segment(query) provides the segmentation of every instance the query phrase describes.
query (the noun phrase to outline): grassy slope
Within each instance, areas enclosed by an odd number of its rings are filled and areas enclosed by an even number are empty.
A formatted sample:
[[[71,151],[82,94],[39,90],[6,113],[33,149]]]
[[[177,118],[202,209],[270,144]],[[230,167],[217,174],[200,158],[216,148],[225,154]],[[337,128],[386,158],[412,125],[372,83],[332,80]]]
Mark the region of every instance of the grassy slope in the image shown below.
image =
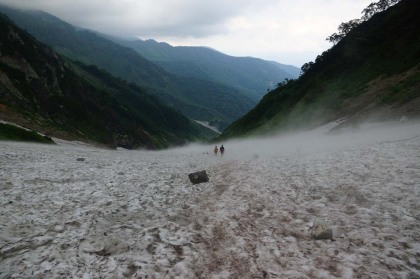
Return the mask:
[[[45,143],[49,144],[54,143],[49,137],[42,136],[37,133],[36,132],[20,128],[12,125],[1,123],[0,124],[0,140],[7,141],[21,141],[30,142]]]

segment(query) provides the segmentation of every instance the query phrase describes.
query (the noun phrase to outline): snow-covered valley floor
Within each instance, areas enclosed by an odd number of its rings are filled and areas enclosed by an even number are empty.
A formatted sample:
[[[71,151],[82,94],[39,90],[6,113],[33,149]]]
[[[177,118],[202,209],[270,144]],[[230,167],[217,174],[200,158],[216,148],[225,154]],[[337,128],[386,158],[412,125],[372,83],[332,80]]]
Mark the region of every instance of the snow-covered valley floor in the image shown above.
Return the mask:
[[[0,278],[420,278],[420,136],[420,124],[362,129],[351,134],[328,136],[311,133],[259,141],[225,142],[225,157],[214,156],[211,146],[194,146],[157,152],[143,151],[109,150],[62,142],[54,146],[5,142],[0,142]],[[321,219],[340,228],[342,235],[335,240],[316,240],[311,237],[311,228],[315,219]],[[186,174],[205,169],[211,182],[192,185]]]

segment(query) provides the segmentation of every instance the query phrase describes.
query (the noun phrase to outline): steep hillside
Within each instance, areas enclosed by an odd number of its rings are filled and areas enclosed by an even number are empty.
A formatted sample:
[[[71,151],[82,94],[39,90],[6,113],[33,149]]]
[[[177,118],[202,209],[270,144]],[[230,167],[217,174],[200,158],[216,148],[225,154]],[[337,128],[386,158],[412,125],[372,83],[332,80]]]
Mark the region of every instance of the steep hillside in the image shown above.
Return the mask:
[[[296,67],[249,57],[235,57],[224,54],[209,48],[201,47],[174,47],[166,43],[159,43],[153,40],[136,40],[132,41],[122,40],[118,40],[119,43],[132,48],[137,51],[141,55],[172,73],[186,77],[193,77],[208,80],[226,85],[249,93],[250,95],[259,99],[266,93],[267,88],[274,88],[277,84],[285,79],[297,78],[301,69]]]
[[[129,148],[143,147],[152,148],[160,148],[193,140],[199,138],[199,133],[196,127],[185,117],[171,108],[165,106],[159,101],[134,84],[128,84],[93,66],[86,66],[80,63],[74,63],[61,57],[50,48],[37,41],[30,35],[16,26],[4,16],[0,15],[0,89],[0,119],[17,123],[24,127],[32,129],[52,136],[73,139],[94,141],[111,146],[121,146]]]
[[[0,141],[16,141],[33,142],[37,143],[50,144],[54,143],[52,139],[50,137],[44,136],[41,135],[34,131],[29,130],[15,125],[0,122]]]
[[[348,125],[370,120],[398,119],[404,116],[409,118],[420,116],[420,18],[418,14],[420,7],[420,1],[410,0],[404,0],[383,12],[376,14],[367,21],[362,23],[351,31],[333,47],[318,57],[314,64],[298,79],[284,84],[266,95],[257,106],[245,116],[228,127],[221,138],[267,133],[282,130],[312,127],[335,120],[341,119],[343,125]]]
[[[73,60],[77,60],[89,65],[95,65],[106,70],[115,76],[134,83],[145,88],[151,93],[158,96],[168,105],[180,110],[185,115],[191,119],[210,122],[222,130],[230,123],[243,115],[256,105],[258,98],[252,98],[245,93],[235,88],[205,80],[188,77],[179,77],[168,72],[147,60],[135,51],[98,35],[93,32],[75,27],[45,12],[13,9],[0,5],[0,12],[4,12],[8,16],[19,26],[26,30],[42,42],[53,47],[55,51]],[[220,102],[235,105],[227,109]]]

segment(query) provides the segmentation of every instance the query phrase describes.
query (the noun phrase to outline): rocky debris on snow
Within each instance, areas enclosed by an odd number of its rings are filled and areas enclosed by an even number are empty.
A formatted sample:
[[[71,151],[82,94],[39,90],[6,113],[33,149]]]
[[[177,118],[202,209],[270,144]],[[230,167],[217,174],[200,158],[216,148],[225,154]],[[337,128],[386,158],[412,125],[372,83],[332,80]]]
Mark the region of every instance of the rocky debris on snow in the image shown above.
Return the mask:
[[[13,188],[13,183],[9,181],[1,180],[0,181],[0,191],[7,190],[9,190]]]
[[[188,176],[190,180],[193,184],[197,184],[210,181],[209,180],[209,178],[205,170],[201,170],[203,171],[200,171],[188,174]]]
[[[86,161],[85,160],[85,158],[77,158],[77,161],[82,162]]]
[[[95,254],[99,256],[103,256],[103,257],[124,252],[129,251],[129,246],[123,240],[116,237],[98,234],[91,237],[82,241],[79,246],[79,256],[83,258],[88,257],[86,254],[90,255]]]
[[[311,235],[314,239],[321,240],[329,240],[327,239],[335,240],[341,236],[343,231],[339,228],[335,226],[331,226],[328,222],[322,219],[315,219],[312,226]]]

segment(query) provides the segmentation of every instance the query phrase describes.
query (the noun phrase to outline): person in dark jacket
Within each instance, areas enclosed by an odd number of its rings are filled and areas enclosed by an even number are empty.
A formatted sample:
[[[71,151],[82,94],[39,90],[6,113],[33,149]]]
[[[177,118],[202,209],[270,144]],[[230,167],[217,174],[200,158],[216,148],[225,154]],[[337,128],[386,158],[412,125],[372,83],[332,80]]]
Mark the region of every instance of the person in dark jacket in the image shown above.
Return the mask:
[[[221,145],[220,150],[221,156],[223,156],[225,149],[223,145]]]

